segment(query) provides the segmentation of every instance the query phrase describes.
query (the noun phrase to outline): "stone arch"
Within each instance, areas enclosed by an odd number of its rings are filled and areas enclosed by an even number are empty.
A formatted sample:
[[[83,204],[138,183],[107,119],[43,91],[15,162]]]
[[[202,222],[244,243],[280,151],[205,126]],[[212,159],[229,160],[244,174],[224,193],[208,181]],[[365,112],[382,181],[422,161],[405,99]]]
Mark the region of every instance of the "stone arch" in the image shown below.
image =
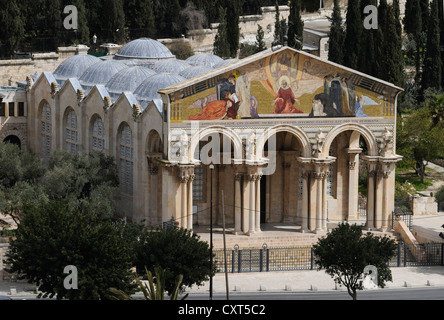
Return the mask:
[[[280,132],[286,132],[290,133],[296,137],[300,143],[302,147],[302,157],[311,157],[311,144],[309,139],[306,133],[298,128],[290,125],[278,125],[265,130],[262,134],[257,137],[257,156],[261,156],[263,153],[265,145],[269,138],[276,134]]]
[[[203,138],[209,135],[214,134],[222,134],[230,139],[234,149],[234,158],[239,160],[243,158],[242,147],[242,140],[237,133],[230,129],[222,126],[211,126],[213,127],[208,127],[199,131],[191,137],[190,152],[190,157],[192,161],[197,161],[197,159],[194,159],[194,154],[195,150],[199,145],[199,141]]]
[[[350,145],[354,147],[359,147],[359,134],[365,139],[368,147],[368,155],[373,156],[378,156],[378,146],[376,138],[373,132],[365,126],[358,124],[351,123],[347,123],[334,128],[327,134],[325,142],[322,151],[323,155],[328,155],[331,145],[335,138],[341,133],[347,131],[353,131],[350,140]]]
[[[135,164],[134,151],[135,146],[134,139],[134,133],[133,129],[129,123],[124,121],[119,124],[117,131],[116,140],[116,155],[117,163],[120,179],[120,191],[125,194],[132,196],[134,190],[133,186],[134,176],[134,162]]]
[[[8,142],[14,142],[9,139],[10,137],[14,139],[13,137],[16,137],[20,143],[20,147],[22,147],[26,145],[26,132],[24,132],[18,128],[17,128],[13,127],[15,128],[4,130],[0,135],[0,140],[4,142],[10,141]]]
[[[153,129],[148,133],[146,140],[146,151],[150,154],[159,153],[157,154],[162,153],[163,146],[162,143],[161,135],[159,134],[157,130]]]
[[[98,114],[96,113],[91,116],[89,123],[88,131],[88,135],[87,139],[90,151],[91,150],[102,151],[102,153],[105,149],[106,137],[106,132],[104,126],[104,119]],[[100,128],[95,129],[96,123],[96,122],[100,120],[101,122],[102,128]],[[95,130],[99,130],[98,132],[95,132]],[[100,129],[102,130],[101,132]]]
[[[10,143],[16,145],[21,149],[22,143],[20,139],[17,135],[8,135],[7,137],[3,139],[3,142],[6,143]]]
[[[79,116],[73,107],[67,106],[64,111],[62,119],[62,143],[63,149],[69,152],[76,154],[80,151],[80,135],[79,120]]]
[[[39,137],[37,144],[39,152],[43,159],[47,159],[53,150],[53,144],[54,136],[53,138],[54,124],[54,113],[53,106],[44,98],[40,103],[38,109],[37,117],[36,118],[37,124],[36,128],[38,133],[36,137]]]

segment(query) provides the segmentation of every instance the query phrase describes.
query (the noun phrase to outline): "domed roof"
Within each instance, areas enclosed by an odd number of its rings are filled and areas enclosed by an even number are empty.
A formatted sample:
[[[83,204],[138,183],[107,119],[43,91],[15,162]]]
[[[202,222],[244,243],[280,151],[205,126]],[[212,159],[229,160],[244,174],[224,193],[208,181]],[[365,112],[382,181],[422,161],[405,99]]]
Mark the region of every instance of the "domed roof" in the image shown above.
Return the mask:
[[[185,69],[190,67],[192,65],[188,64],[185,60],[171,59],[173,60],[167,60],[155,62],[153,66],[150,67],[157,73],[162,73],[164,72],[178,74]]]
[[[229,59],[223,60],[213,66],[214,69],[230,64],[235,62],[239,61],[239,59],[231,58],[233,59]]]
[[[161,73],[150,77],[143,81],[135,91],[134,94],[136,98],[140,103],[142,108],[146,108],[146,107],[152,100],[161,98],[160,94],[157,93],[161,89],[167,88],[173,85],[181,82],[187,80],[179,75],[168,73]]]
[[[143,38],[134,40],[125,45],[115,56],[122,59],[171,59],[175,57],[167,47],[158,41],[148,38]]]
[[[128,67],[124,64],[113,60],[105,60],[91,66],[86,70],[79,79],[80,83],[85,90],[89,92],[95,85],[103,85],[107,84],[110,79],[118,72],[123,69]]]
[[[65,81],[69,78],[77,78],[81,77],[84,72],[92,65],[101,61],[100,59],[91,55],[74,55],[61,63],[54,72],[53,74],[56,79],[60,85],[63,85]]]
[[[197,54],[192,56],[185,60],[185,61],[194,66],[204,66],[212,68],[218,63],[222,61],[223,61],[223,59],[213,54],[205,53],[200,53],[202,54]]]
[[[186,69],[185,69],[179,73],[179,75],[187,79],[190,79],[213,70],[212,68],[203,66],[192,66]]]
[[[134,66],[127,68],[123,69],[115,74],[108,82],[105,86],[111,96],[111,100],[116,100],[123,92],[128,91],[134,92],[141,83],[146,79],[156,74],[154,71],[146,67],[138,66]]]

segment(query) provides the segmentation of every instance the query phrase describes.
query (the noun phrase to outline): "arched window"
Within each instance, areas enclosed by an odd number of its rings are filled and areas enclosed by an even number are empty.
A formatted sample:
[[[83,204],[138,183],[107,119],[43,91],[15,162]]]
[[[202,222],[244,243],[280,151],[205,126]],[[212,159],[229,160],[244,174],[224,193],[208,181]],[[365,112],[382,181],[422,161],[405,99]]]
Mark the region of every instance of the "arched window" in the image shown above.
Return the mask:
[[[51,109],[49,103],[46,102],[42,108],[41,119],[41,154],[43,159],[47,159],[51,153],[52,135]]]
[[[91,144],[92,150],[102,152],[105,148],[105,135],[103,122],[101,118],[97,117],[94,121],[93,124],[92,135],[92,139]]]
[[[75,110],[70,109],[67,114],[65,121],[65,146],[67,151],[71,153],[77,154],[79,150],[78,143],[77,119],[75,112],[73,111]]]
[[[133,146],[132,135],[130,127],[126,124],[121,127],[120,134],[120,150],[119,154],[120,160],[120,180],[121,192],[127,194],[132,195],[133,191]]]

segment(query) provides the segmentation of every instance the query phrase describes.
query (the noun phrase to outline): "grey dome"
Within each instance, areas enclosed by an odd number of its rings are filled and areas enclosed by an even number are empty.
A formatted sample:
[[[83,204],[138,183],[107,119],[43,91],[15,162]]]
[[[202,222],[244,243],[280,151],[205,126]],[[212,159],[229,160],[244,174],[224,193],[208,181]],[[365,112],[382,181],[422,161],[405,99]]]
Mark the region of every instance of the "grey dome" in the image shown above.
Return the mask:
[[[96,85],[106,85],[111,78],[118,72],[127,67],[125,64],[121,63],[111,60],[105,60],[89,67],[82,75],[79,79],[80,83],[86,92],[88,92]]]
[[[138,66],[135,66],[123,69],[115,74],[108,82],[105,86],[109,93],[110,93],[111,99],[115,101],[123,92],[127,91],[134,92],[141,83],[146,79],[156,74],[154,71],[146,67]]]
[[[175,59],[173,60],[167,60],[156,62],[152,67],[151,65],[151,69],[158,73],[162,73],[164,72],[169,73],[178,74],[185,69],[190,67],[191,65],[186,62],[187,61]]]
[[[179,75],[168,73],[161,73],[150,77],[141,83],[139,87],[135,90],[134,94],[136,98],[140,103],[142,108],[146,108],[147,106],[152,100],[162,98],[158,92],[159,90],[164,89],[181,82],[187,80]]]
[[[89,55],[74,55],[61,63],[54,72],[54,76],[61,86],[62,86],[67,79],[72,78],[80,78],[85,71],[92,65],[101,61],[99,58]]]
[[[187,79],[190,79],[206,73],[214,69],[211,69],[213,68],[202,66],[192,66],[186,69],[185,69],[179,73],[179,75]]]
[[[213,54],[204,53],[198,54],[192,56],[185,60],[187,62],[191,65],[196,66],[204,66],[212,68],[218,63],[219,63],[224,60],[223,59]]]
[[[223,60],[213,66],[214,69],[230,64],[236,62],[240,60],[238,59],[232,58],[234,59],[229,59]]]
[[[175,57],[167,47],[158,41],[148,38],[143,38],[134,40],[125,45],[115,56],[119,59],[171,59]]]

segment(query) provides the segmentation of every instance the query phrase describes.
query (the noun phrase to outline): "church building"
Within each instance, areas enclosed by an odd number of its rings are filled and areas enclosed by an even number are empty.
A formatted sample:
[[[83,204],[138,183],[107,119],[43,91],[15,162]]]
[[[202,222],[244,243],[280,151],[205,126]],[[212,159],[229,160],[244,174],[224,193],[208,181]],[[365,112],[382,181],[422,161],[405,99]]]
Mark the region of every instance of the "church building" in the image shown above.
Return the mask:
[[[402,158],[396,154],[396,119],[397,98],[402,89],[392,84],[301,51],[286,47],[274,47],[240,60],[235,59],[225,60],[210,54],[198,54],[186,60],[177,60],[166,47],[153,39],[138,39],[127,44],[116,55],[99,58],[87,55],[77,55],[66,60],[54,71],[30,76],[16,87],[0,87],[0,139],[20,144],[46,159],[53,150],[64,149],[73,153],[86,153],[96,150],[115,157],[120,177],[118,213],[131,221],[144,221],[149,225],[161,225],[174,221],[176,225],[189,229],[210,224],[210,215],[216,224],[222,223],[222,213],[235,234],[250,235],[261,232],[263,223],[285,223],[299,225],[301,232],[324,233],[330,225],[343,221],[361,221],[360,208],[366,212],[364,224],[368,230],[388,230],[394,204],[395,166]]]

